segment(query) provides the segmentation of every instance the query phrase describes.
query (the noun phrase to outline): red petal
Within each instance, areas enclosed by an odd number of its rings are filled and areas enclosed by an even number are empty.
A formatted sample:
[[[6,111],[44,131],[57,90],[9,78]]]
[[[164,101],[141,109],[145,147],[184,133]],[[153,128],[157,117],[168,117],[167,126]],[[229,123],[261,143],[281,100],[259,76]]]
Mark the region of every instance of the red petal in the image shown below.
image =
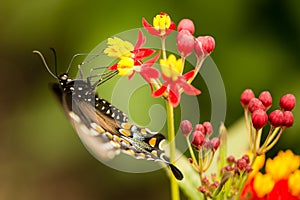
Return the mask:
[[[162,86],[160,86],[162,87],[152,93],[152,95],[153,97],[157,97],[162,96],[165,91],[166,91],[167,87],[164,85]]]
[[[173,32],[176,28],[176,24],[173,22],[171,22],[170,26],[167,30],[164,36],[166,36]]]
[[[147,67],[143,67],[142,66],[141,71],[140,73],[143,78],[149,83],[150,83],[150,79],[152,78],[153,79],[158,79],[160,75],[159,70],[158,70],[155,68]]]
[[[189,80],[190,79],[194,76],[195,72],[195,70],[192,70],[183,75],[183,77],[185,80]]]
[[[147,57],[151,55],[155,52],[155,50],[147,48],[139,48],[141,49],[136,49],[132,51],[134,54],[135,55],[134,58],[135,59],[139,60],[143,58]]]
[[[180,94],[178,89],[176,85],[174,84],[170,84],[170,89],[168,97],[168,99],[172,105],[173,107],[177,107],[180,101]]]
[[[142,23],[144,28],[151,34],[155,36],[160,36],[160,35],[159,31],[158,31],[152,27],[152,25],[147,22],[145,18],[142,18]]]
[[[160,56],[160,51],[159,51],[156,56],[155,56],[151,59],[145,62],[144,62],[143,66],[148,67],[152,66],[158,59]]]
[[[145,44],[146,40],[146,38],[143,34],[141,30],[139,30],[138,37],[138,38],[134,47],[134,49],[138,49]]]
[[[201,94],[201,91],[189,84],[183,80],[179,80],[176,82],[180,88],[182,88],[185,93],[189,95],[193,95],[195,96]]]
[[[112,70],[117,70],[117,65],[119,64],[115,64],[111,66],[107,69]]]

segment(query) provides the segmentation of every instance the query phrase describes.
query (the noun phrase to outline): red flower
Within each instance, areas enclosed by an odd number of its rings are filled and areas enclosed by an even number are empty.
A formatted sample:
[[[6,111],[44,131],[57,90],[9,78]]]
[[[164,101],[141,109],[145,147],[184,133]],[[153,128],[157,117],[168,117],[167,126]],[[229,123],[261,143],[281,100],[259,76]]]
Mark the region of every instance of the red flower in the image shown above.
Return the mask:
[[[118,38],[111,39],[108,44],[110,45],[105,49],[104,53],[111,57],[116,57],[120,58],[119,62],[108,68],[111,70],[118,70],[120,76],[128,76],[129,80],[134,76],[135,72],[141,73],[140,74],[150,85],[152,91],[153,89],[151,82],[151,79],[157,79],[160,75],[157,69],[151,67],[157,60],[160,56],[160,52],[158,53],[152,58],[144,62],[143,63],[143,59],[148,57],[154,54],[155,50],[147,48],[140,48],[145,44],[146,40],[145,36],[143,35],[142,31],[139,31],[138,38],[134,47],[128,42],[122,40]]]
[[[151,34],[155,36],[159,36],[161,37],[169,35],[170,33],[176,29],[176,25],[175,24],[166,13],[161,12],[160,14],[156,15],[153,20],[153,26],[149,23],[147,22],[145,18],[142,19],[142,23],[144,28]]]
[[[191,95],[197,95],[201,93],[201,91],[200,91],[191,85],[187,83],[187,79],[188,80],[194,76],[194,70],[191,71],[181,76],[183,68],[182,61],[181,59],[176,60],[176,57],[172,54],[170,55],[169,56],[167,60],[165,60],[161,59],[160,62],[162,70],[162,77],[165,82],[163,84],[160,88],[152,93],[153,97],[158,97],[163,95],[166,94],[169,102],[171,102],[172,106],[174,107],[178,106],[178,105],[180,101],[180,93],[182,89],[186,94]]]
[[[288,180],[283,179],[278,181],[277,181],[274,186],[273,190],[268,194],[267,200],[299,200],[299,198],[294,196],[289,192],[288,181]]]

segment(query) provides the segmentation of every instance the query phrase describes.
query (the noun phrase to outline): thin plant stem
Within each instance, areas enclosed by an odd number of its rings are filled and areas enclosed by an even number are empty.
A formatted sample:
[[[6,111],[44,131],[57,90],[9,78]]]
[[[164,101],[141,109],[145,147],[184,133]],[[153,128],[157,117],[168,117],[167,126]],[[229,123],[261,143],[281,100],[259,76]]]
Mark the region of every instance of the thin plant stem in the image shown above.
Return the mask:
[[[163,59],[166,60],[167,60],[166,53],[165,41],[166,37],[161,37],[162,47],[162,51]]]
[[[195,69],[195,72],[193,77],[186,82],[190,84],[191,84],[193,80],[194,80],[198,73],[205,59],[203,58],[204,59],[199,58],[197,61]]]
[[[186,139],[188,146],[189,150],[193,163],[197,162],[195,155],[193,150],[188,136],[187,135]]]
[[[175,152],[176,148],[175,139],[174,118],[174,112],[172,104],[168,101],[166,101],[167,112],[167,116],[168,134],[168,139],[170,143],[170,161],[173,165],[174,164],[175,158]],[[179,187],[176,179],[174,176],[170,176],[171,194],[172,200],[180,200],[180,198]]]
[[[204,184],[202,183],[203,177],[203,157],[202,146],[199,151],[198,157],[199,165],[199,173],[198,171],[200,180],[200,185]],[[204,200],[207,200],[207,198],[206,194],[203,193]]]

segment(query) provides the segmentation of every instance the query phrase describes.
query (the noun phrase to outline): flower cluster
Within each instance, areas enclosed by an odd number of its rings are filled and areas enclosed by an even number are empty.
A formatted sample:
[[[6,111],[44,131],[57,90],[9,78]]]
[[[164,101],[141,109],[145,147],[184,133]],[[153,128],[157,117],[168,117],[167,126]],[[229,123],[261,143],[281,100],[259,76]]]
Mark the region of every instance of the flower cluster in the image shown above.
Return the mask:
[[[201,36],[197,38],[194,38],[194,25],[192,21],[188,19],[184,19],[178,24],[176,42],[179,54],[181,55],[181,58],[176,58],[176,56],[171,54],[167,57],[166,53],[165,38],[169,35],[176,29],[176,24],[173,22],[168,14],[162,12],[153,18],[153,25],[149,24],[146,19],[142,18],[142,24],[146,30],[152,35],[161,38],[162,46],[161,51],[157,52],[153,49],[141,47],[146,43],[146,38],[140,29],[138,34],[138,38],[135,45],[116,37],[108,39],[108,46],[103,52],[110,57],[119,59],[117,63],[113,65],[108,69],[113,70],[118,70],[118,74],[121,76],[128,76],[130,80],[135,73],[139,73],[149,84],[152,91],[152,97],[163,97],[169,101],[173,107],[177,107],[180,101],[181,92],[183,92],[189,95],[198,95],[202,92],[190,84],[196,76],[205,58],[213,51],[215,44],[213,37],[209,36]],[[192,54],[193,50],[197,59],[196,68],[184,74],[183,74],[186,57]],[[161,71],[151,66],[159,60]],[[161,52],[162,50],[162,57],[160,60]],[[163,78],[161,83],[160,76]]]
[[[214,174],[212,175],[210,181],[207,176],[203,176],[203,173],[207,171],[211,164],[213,160],[215,153],[218,149],[220,145],[220,139],[217,137],[209,138],[213,132],[212,126],[210,122],[205,122],[201,124],[197,124],[193,130],[191,122],[187,120],[183,120],[180,125],[181,131],[185,137],[187,142],[191,157],[189,160],[193,167],[198,173],[200,175],[201,185],[198,190],[210,197],[215,189],[219,187],[219,182]],[[192,136],[191,143],[189,138],[190,134]],[[198,158],[195,157],[198,153]],[[194,149],[197,153],[196,155]]]
[[[237,159],[232,156],[227,157],[226,146],[226,137],[227,133],[224,124],[220,128],[220,137],[211,137],[213,130],[211,123],[207,122],[193,126],[189,120],[183,120],[180,125],[181,133],[185,136],[190,155],[189,161],[200,180],[200,187],[197,181],[197,188],[202,194],[204,198],[221,199],[265,200],[286,199],[295,200],[300,198],[300,172],[299,168],[300,162],[300,157],[293,154],[289,151],[279,153],[276,158],[267,160],[264,174],[260,173],[260,169],[264,166],[265,155],[278,141],[285,129],[293,126],[294,120],[292,111],[296,103],[294,94],[287,94],[281,97],[278,108],[270,112],[273,101],[270,91],[263,91],[257,98],[251,89],[246,89],[239,98],[244,110],[244,115],[249,136],[250,152]],[[176,33],[176,25],[168,14],[161,12],[154,17],[151,25],[144,17],[141,22],[145,30],[152,36],[160,38],[161,44],[160,50],[153,49],[144,47],[146,40],[143,30],[139,30],[136,41],[134,45],[128,41],[116,37],[108,39],[107,47],[103,53],[117,61],[108,69],[118,71],[119,76],[127,76],[129,80],[136,74],[140,75],[150,86],[152,97],[162,97],[166,102],[168,126],[168,138],[170,142],[170,163],[174,164],[176,147],[175,143],[174,116],[174,108],[179,105],[182,93],[195,96],[202,93],[191,84],[198,73],[205,59],[211,54],[215,47],[215,39],[210,36],[201,36],[195,37],[195,25],[190,19],[182,19],[178,24]],[[166,46],[166,39],[172,34],[176,34],[176,43],[179,56],[172,54],[167,55]],[[216,174],[205,175],[212,163],[218,149],[219,154],[218,159],[219,168]],[[173,199],[179,199],[179,194],[177,182],[174,178],[170,177],[171,187],[171,192]],[[195,56],[197,61],[192,70],[185,69],[185,64],[187,56]],[[159,67],[154,66],[157,62]]]
[[[258,171],[263,165],[256,163],[261,166],[254,165],[255,169],[251,174],[245,186],[241,196],[241,200],[274,200],[281,199],[292,200],[296,200],[300,199],[300,169],[299,171],[300,163],[300,156],[294,155],[290,149],[284,152],[280,151],[276,157],[272,159],[267,159],[265,167],[265,175]],[[264,164],[264,158],[259,162]]]
[[[294,107],[296,103],[295,95],[291,94],[287,94],[281,97],[280,102],[280,109],[273,110],[268,116],[267,111],[272,105],[272,97],[269,91],[263,91],[257,99],[251,89],[246,89],[242,94],[240,99],[241,103],[244,108],[245,118],[249,134],[250,143],[252,151],[256,155],[264,154],[274,146],[277,142],[282,134],[283,130],[293,125],[294,121],[293,113],[291,112]],[[262,130],[267,124],[268,121],[270,123],[270,127],[269,132],[264,142],[261,142]],[[249,115],[251,116],[251,120],[249,120]]]

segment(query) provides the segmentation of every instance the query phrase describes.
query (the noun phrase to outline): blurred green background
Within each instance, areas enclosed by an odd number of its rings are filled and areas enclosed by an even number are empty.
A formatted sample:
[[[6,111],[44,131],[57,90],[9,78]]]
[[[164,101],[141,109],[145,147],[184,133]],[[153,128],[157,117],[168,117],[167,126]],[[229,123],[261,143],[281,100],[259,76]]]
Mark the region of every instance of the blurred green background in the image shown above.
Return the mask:
[[[130,174],[116,171],[105,166],[92,157],[85,149],[71,127],[58,103],[49,90],[47,84],[54,80],[46,71],[37,56],[32,54],[33,49],[42,50],[52,66],[52,55],[48,48],[53,46],[58,52],[59,72],[63,72],[75,53],[89,52],[100,42],[110,36],[129,29],[141,27],[141,18],[145,17],[149,22],[160,11],[167,12],[177,24],[183,18],[189,18],[194,21],[196,28],[196,35],[213,35],[216,40],[216,48],[212,56],[220,71],[226,87],[228,106],[226,125],[229,126],[242,116],[243,111],[239,103],[240,94],[246,88],[251,88],[258,94],[267,88],[272,94],[277,107],[280,96],[286,93],[294,93],[296,97],[300,98],[300,66],[300,1],[269,0],[261,1],[246,0],[218,1],[187,0],[183,1],[159,0],[103,1],[64,0],[42,1],[34,0],[22,1],[12,0],[2,2],[0,8],[0,57],[1,73],[0,152],[0,200],[35,200],[70,199],[74,200],[127,199],[169,199],[169,182],[163,170],[145,174]],[[268,155],[273,156],[279,149],[291,148],[299,155],[300,107],[296,106],[294,112],[296,124],[285,132],[276,148]],[[200,98],[201,106],[206,103]],[[196,86],[202,90],[201,85]],[[201,112],[206,111],[204,107]]]

